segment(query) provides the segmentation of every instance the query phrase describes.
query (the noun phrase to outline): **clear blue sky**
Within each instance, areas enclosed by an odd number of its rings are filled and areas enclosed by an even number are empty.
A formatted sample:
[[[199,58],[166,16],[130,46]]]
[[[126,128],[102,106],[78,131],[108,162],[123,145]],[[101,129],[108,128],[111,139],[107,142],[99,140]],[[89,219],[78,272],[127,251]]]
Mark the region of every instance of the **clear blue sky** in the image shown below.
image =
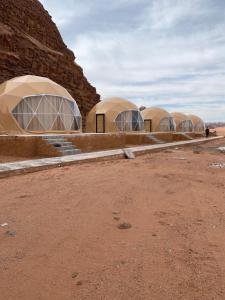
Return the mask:
[[[225,121],[225,0],[219,0],[84,0],[40,0],[48,11],[57,25],[66,44],[74,51],[77,63],[81,65],[88,80],[95,86],[102,97],[117,96],[123,97],[133,101],[138,105],[153,106],[161,106],[171,111],[182,111],[186,113],[194,113],[199,115],[206,121]]]

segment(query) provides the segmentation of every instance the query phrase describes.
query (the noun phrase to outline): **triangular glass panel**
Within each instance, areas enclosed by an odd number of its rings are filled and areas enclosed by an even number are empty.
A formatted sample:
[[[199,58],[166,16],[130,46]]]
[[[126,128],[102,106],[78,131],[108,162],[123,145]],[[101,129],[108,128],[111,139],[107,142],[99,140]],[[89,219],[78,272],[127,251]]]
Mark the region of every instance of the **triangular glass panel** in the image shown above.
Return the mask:
[[[32,114],[13,114],[14,117],[19,124],[21,128],[26,129],[26,128],[33,116]]]
[[[32,114],[33,112],[30,108],[26,102],[27,101],[21,100],[23,101],[20,101],[18,105],[13,109],[12,113],[15,114],[19,114],[28,113]]]
[[[75,118],[74,116],[73,121],[71,125],[70,130],[79,130],[81,125],[81,117],[79,116],[76,117]]]
[[[71,125],[73,121],[73,117],[74,116],[70,115],[61,114],[60,116],[62,121],[63,121],[64,126],[66,130],[70,130],[71,129]]]
[[[25,97],[24,100],[28,105],[32,111],[32,112],[36,112],[37,109],[39,105],[42,98],[42,96],[38,95],[36,96]]]
[[[55,131],[59,130],[61,131],[65,130],[64,124],[63,123],[59,115],[56,117],[56,121],[55,119],[54,123],[52,127],[52,130],[57,130]]]
[[[49,95],[45,98],[47,98],[48,104],[49,104],[51,108],[50,110],[57,113],[60,112],[61,102],[62,102],[61,97],[56,96],[52,95]]]
[[[41,124],[36,116],[34,116],[27,127],[27,130],[34,131],[44,131],[44,128]]]
[[[56,114],[51,114],[45,113],[47,114],[37,114],[36,117],[37,117],[39,121],[45,129],[46,130],[51,130],[52,127],[55,120],[57,116]]]

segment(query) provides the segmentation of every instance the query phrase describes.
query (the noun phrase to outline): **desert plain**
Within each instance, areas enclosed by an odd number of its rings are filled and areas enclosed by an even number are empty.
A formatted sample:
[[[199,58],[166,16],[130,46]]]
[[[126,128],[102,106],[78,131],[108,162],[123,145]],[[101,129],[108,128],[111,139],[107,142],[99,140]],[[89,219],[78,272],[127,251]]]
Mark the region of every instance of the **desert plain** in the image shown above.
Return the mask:
[[[53,169],[30,174],[11,177],[0,180],[0,243],[0,300],[58,300],[87,299],[126,300],[135,299],[172,300],[176,299],[197,300],[225,299],[225,184],[224,180],[225,172],[225,154],[217,151],[217,147],[225,145],[225,140],[221,139],[194,147],[181,147],[161,152],[147,154],[131,160],[116,160],[95,162]]]

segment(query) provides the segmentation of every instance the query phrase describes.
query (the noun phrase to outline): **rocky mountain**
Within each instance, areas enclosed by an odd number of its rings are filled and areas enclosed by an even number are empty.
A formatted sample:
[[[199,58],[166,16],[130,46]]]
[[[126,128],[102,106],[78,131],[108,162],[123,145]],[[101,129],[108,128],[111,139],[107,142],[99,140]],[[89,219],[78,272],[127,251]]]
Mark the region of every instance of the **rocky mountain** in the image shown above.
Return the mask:
[[[47,77],[53,80],[67,89],[77,102],[82,114],[84,122],[87,112],[99,101],[100,97],[96,92],[95,88],[91,86],[85,77],[82,68],[76,64],[73,52],[67,48],[63,41],[61,36],[56,26],[51,17],[38,0],[0,0],[0,83],[13,77],[30,74]]]

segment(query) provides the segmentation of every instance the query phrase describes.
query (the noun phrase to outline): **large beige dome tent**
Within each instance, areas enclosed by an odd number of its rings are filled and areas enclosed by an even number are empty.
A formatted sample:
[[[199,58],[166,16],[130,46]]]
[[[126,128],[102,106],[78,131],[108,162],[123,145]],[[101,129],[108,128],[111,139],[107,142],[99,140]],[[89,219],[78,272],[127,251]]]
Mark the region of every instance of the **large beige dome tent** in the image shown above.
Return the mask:
[[[179,132],[192,132],[193,130],[193,125],[191,119],[186,115],[182,113],[178,112],[173,112],[175,113],[171,113],[171,114],[174,119],[176,126],[176,131]]]
[[[81,126],[81,114],[75,101],[65,88],[64,88],[48,78],[27,75],[25,76],[17,77],[7,81],[0,85],[0,132],[9,133],[35,133],[58,132],[70,132],[79,131]]]
[[[86,120],[86,132],[95,132],[99,133],[110,132],[116,132],[123,131],[127,132],[136,131],[144,131],[144,124],[142,116],[138,109],[136,105],[125,99],[119,98],[113,97],[115,98],[109,98],[100,102],[96,104],[88,114]]]
[[[189,115],[187,116],[191,119],[193,126],[193,131],[198,133],[206,131],[205,130],[205,124],[203,120],[199,117],[195,115]]]
[[[144,119],[145,131],[150,132],[165,132],[174,131],[176,130],[176,126],[173,118],[170,113],[165,110],[161,108],[157,108],[153,107],[151,108],[147,108],[142,111],[142,114]]]

